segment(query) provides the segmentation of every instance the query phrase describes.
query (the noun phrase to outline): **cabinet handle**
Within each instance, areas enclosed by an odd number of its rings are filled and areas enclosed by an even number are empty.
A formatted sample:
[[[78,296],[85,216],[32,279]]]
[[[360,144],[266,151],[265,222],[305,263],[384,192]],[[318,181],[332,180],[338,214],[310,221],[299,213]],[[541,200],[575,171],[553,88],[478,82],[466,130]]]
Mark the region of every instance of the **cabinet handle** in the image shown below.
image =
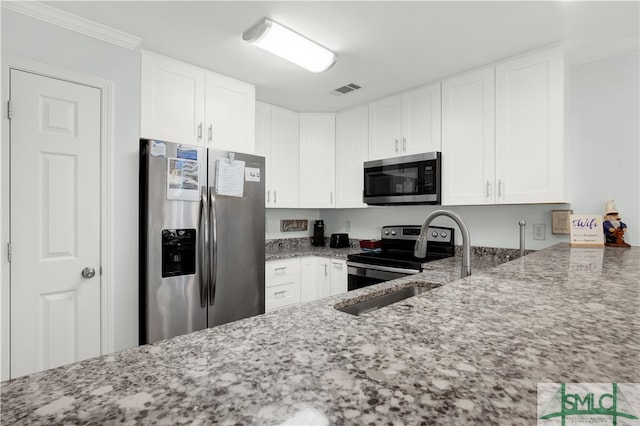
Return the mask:
[[[209,125],[208,130],[208,141],[211,142],[212,142],[212,125],[213,124]]]
[[[395,140],[395,152],[399,152],[399,142],[397,138]]]
[[[268,190],[267,193],[267,206],[270,202],[270,190]]]
[[[276,271],[281,270],[285,270],[288,268],[285,266],[283,267],[276,267],[275,269]]]
[[[405,153],[407,149],[406,146],[406,137],[403,137],[403,150]]]
[[[333,205],[333,192],[330,192],[330,205]]]
[[[198,140],[202,140],[202,135],[203,125],[201,122],[198,126]]]
[[[274,292],[274,296],[275,298],[279,297],[284,296],[284,295],[286,292],[286,290],[282,290],[280,291]]]
[[[499,180],[498,189],[498,198],[502,198],[503,196],[503,181],[501,180]]]
[[[274,190],[274,204],[277,204],[277,192],[278,191]]]
[[[342,263],[338,262],[332,262],[333,266],[342,269]]]
[[[487,180],[486,183],[486,198],[489,198],[491,195],[491,184],[489,180]]]
[[[325,278],[328,274],[328,265],[326,264],[324,264],[324,272]]]

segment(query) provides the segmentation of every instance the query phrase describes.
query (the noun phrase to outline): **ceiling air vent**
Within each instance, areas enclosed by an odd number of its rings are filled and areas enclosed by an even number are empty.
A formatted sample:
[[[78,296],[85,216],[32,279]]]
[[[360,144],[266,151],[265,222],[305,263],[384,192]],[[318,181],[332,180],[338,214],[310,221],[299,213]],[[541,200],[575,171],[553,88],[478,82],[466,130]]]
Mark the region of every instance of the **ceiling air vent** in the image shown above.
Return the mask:
[[[362,87],[359,85],[354,83],[350,83],[346,85],[333,90],[336,92],[340,94],[346,94],[353,91],[360,89]]]

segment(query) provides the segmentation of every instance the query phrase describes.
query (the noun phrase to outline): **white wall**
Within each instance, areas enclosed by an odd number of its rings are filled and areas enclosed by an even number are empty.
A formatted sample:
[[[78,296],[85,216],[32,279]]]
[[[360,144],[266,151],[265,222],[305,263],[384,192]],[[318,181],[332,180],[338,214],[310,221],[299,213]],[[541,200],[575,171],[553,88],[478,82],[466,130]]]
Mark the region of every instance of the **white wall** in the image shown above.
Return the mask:
[[[265,227],[266,239],[293,238],[301,238],[311,236],[313,235],[314,220],[320,219],[319,210],[315,209],[274,209],[268,208],[266,211],[266,225]],[[308,219],[308,229],[304,232],[281,232],[280,219]]]
[[[113,188],[114,211],[113,261],[114,349],[118,350],[138,345],[138,189],[138,156],[140,93],[140,61],[139,52],[115,46],[2,8],[2,52],[112,81],[114,85],[113,130],[113,159],[114,177]]]
[[[629,227],[624,240],[634,246],[640,245],[640,112],[639,102],[640,57],[637,51],[573,67],[572,75],[570,127],[572,139],[572,207],[576,213],[604,213],[606,199],[614,199],[623,221]]]

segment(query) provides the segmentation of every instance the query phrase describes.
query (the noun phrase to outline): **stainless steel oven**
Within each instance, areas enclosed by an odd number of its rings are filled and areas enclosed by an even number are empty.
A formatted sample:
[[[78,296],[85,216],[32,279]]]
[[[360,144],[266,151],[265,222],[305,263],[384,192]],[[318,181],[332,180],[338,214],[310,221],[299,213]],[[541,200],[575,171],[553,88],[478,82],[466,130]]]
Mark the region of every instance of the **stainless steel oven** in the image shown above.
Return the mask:
[[[382,227],[381,249],[376,250],[364,251],[360,253],[349,255],[347,260],[348,274],[348,291],[411,275],[417,274],[422,271],[422,263],[453,256],[455,252],[454,241],[454,229],[434,226],[429,227],[428,234],[427,257],[424,259],[416,258],[413,254],[415,243],[420,233],[420,225],[397,225]]]
[[[363,202],[372,205],[423,204],[430,204],[439,205],[441,201],[441,152],[431,152],[372,161],[364,162],[364,181]]]

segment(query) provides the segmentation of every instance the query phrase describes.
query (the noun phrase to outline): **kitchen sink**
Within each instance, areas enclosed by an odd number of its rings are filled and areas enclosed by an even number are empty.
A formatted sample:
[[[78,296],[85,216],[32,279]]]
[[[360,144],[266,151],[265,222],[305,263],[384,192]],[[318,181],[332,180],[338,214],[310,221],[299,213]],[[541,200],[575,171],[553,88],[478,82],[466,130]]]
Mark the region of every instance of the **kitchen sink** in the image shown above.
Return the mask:
[[[335,308],[340,311],[358,316],[368,313],[389,305],[406,299],[426,292],[440,286],[440,284],[430,283],[420,283],[403,287],[392,292],[373,297],[365,300],[344,306],[337,305]]]

